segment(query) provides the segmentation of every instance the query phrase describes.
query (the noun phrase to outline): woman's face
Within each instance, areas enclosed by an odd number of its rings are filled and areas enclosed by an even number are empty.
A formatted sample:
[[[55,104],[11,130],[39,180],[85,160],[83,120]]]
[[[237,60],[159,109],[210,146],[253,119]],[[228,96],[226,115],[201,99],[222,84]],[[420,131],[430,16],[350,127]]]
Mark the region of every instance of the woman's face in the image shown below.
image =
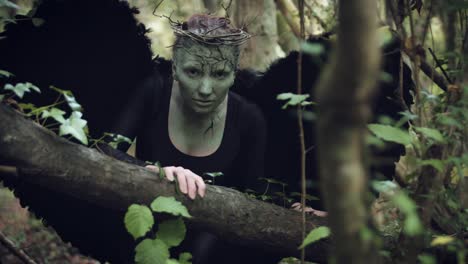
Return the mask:
[[[200,114],[206,114],[213,113],[217,108],[226,98],[229,88],[233,85],[235,76],[235,67],[237,63],[237,56],[232,47],[214,46],[209,46],[192,43],[190,46],[186,45],[176,48],[174,54],[173,75],[175,80],[178,81],[179,89],[184,105],[194,112]]]

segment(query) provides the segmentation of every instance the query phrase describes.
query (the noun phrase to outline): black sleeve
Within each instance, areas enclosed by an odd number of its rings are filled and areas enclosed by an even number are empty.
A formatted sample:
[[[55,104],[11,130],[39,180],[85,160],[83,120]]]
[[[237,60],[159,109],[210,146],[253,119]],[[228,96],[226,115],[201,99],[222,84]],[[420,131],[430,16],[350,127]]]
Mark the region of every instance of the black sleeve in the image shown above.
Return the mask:
[[[133,91],[129,93],[129,98],[126,105],[122,106],[121,111],[118,115],[119,116],[118,120],[112,127],[111,133],[122,135],[131,139],[134,140],[144,126],[145,122],[152,114],[159,104],[160,94],[161,87],[158,82],[158,77],[154,72],[153,75],[147,78],[135,87]],[[118,148],[122,151],[127,151],[131,144],[120,143]]]
[[[267,136],[266,129],[266,122],[262,112],[256,105],[247,103],[241,113],[241,118],[243,126],[241,130],[242,131],[241,140],[242,149],[240,154],[243,156],[243,163],[239,165],[245,168],[242,173],[244,189],[251,189],[260,192],[263,190],[263,183],[258,179],[264,177],[265,164],[264,163],[265,159],[266,137]]]

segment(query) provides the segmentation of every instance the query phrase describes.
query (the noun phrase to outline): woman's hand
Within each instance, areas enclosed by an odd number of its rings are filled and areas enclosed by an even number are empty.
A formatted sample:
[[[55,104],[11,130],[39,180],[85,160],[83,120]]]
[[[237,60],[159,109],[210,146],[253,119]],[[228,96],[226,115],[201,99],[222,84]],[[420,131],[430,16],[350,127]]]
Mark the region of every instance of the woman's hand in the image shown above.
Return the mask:
[[[327,216],[327,212],[313,209],[314,208],[309,207],[305,207],[304,211],[309,214],[312,214],[321,217],[325,217]],[[291,205],[291,209],[301,212],[302,210],[302,208],[301,203],[295,202],[297,203],[295,203]]]
[[[189,170],[182,167],[177,167],[171,166],[169,167],[163,167],[164,172],[167,179],[172,182],[176,177],[179,186],[179,190],[183,193],[188,195],[190,199],[195,199],[197,192],[200,197],[204,197],[206,189],[205,183],[201,177]],[[145,167],[156,172],[159,172],[159,167],[152,165],[148,165]]]

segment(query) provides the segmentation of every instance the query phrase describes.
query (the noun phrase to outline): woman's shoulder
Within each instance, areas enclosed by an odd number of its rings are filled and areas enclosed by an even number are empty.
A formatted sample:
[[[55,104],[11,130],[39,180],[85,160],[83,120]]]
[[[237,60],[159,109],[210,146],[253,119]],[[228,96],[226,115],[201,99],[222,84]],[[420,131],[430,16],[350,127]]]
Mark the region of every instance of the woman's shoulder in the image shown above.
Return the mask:
[[[240,125],[242,131],[246,131],[248,132],[251,128],[255,128],[260,126],[265,127],[265,120],[264,115],[258,105],[241,96],[234,92],[230,91],[229,93],[230,99],[236,111],[237,115],[237,119]]]

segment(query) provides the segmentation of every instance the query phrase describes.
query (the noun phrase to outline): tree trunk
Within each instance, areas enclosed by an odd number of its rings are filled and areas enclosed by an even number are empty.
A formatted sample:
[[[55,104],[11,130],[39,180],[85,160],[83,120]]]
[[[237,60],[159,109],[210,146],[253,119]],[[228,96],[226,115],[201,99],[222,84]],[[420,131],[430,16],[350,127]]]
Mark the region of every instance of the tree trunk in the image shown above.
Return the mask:
[[[34,184],[108,208],[122,210],[134,203],[149,204],[158,196],[174,196],[186,206],[193,217],[189,220],[194,226],[218,235],[229,241],[269,250],[289,256],[299,256],[298,247],[301,243],[301,217],[300,213],[253,199],[238,191],[218,186],[208,186],[205,198],[192,201],[181,195],[176,193],[173,185],[165,180],[160,179],[147,169],[116,160],[93,149],[69,142],[27,119],[0,102],[0,118],[2,122],[0,129],[0,163],[20,168],[18,179],[11,179],[11,173],[0,174],[0,180],[12,182],[17,181]],[[328,241],[320,241],[306,248],[312,261],[326,261]],[[325,224],[324,218],[310,217],[307,221],[307,231]]]
[[[329,222],[333,237],[334,245],[332,253],[336,258],[338,263],[376,263],[377,259],[370,240],[364,240],[361,235],[368,221],[367,207],[364,201],[364,197],[367,191],[367,179],[366,170],[363,165],[364,147],[364,138],[366,134],[366,122],[370,116],[370,106],[372,90],[375,84],[379,70],[379,51],[376,33],[375,0],[340,0],[339,5],[339,19],[338,40],[336,48],[333,54],[330,66],[325,69],[316,92],[316,99],[319,105],[317,141],[319,145],[320,173],[326,207],[329,213]]]
[[[240,60],[240,68],[252,68],[261,71],[263,71],[278,57],[275,51],[277,47],[278,36],[277,35],[276,8],[275,4],[273,0],[241,0],[237,1],[233,1],[231,9],[231,17],[234,24],[238,27],[242,27],[253,36],[247,43]]]

